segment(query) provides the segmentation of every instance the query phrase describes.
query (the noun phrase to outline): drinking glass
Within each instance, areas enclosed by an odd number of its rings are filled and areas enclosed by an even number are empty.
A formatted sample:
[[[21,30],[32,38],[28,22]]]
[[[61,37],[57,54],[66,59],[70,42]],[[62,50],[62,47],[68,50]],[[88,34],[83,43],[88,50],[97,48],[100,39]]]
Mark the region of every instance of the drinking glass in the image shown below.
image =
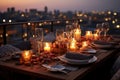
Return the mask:
[[[102,30],[103,32],[103,28],[102,24],[98,23],[96,26],[96,32],[100,37],[101,35]]]
[[[39,54],[42,48],[43,36],[43,28],[35,28],[35,36],[36,44],[33,45],[37,45],[37,50],[38,54]]]
[[[63,35],[64,29],[56,29],[56,39],[57,41],[61,41],[63,39]]]
[[[43,41],[43,28],[35,28],[35,35],[36,39],[40,40],[38,41]]]
[[[69,39],[73,37],[74,29],[75,28],[71,25],[66,25],[66,27],[65,31],[68,38]]]
[[[102,22],[102,25],[104,33],[104,37],[108,36],[107,35],[108,30],[109,32],[109,27],[110,27],[108,22],[104,22],[103,24]]]

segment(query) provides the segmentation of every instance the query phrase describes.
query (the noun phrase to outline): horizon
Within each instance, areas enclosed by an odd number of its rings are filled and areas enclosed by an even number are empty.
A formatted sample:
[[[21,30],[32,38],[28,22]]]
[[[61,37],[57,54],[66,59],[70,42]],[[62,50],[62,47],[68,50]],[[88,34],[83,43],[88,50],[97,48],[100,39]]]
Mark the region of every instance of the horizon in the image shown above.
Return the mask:
[[[7,8],[11,7],[15,7],[15,10],[18,10],[25,11],[25,9],[29,9],[27,10],[31,9],[44,10],[45,5],[46,6],[48,7],[48,11],[58,10],[63,11],[94,11],[92,10],[99,11],[104,11],[109,10],[116,11],[120,11],[119,7],[119,3],[120,1],[118,0],[111,1],[107,0],[102,1],[98,0],[90,0],[92,1],[86,0],[71,0],[67,1],[69,0],[63,1],[64,0],[59,1],[55,0],[48,0],[50,1],[46,0],[24,0],[26,1],[20,0],[19,1],[13,0],[2,0],[0,4],[0,12],[8,11],[7,10]]]

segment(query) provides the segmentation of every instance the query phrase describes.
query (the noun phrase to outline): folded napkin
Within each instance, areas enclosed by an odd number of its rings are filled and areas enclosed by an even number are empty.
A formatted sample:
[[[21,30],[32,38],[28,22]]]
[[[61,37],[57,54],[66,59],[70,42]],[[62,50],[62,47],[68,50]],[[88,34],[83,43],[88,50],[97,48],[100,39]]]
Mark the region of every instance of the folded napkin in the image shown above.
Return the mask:
[[[56,38],[53,32],[51,32],[44,37],[44,41],[49,42],[53,42],[57,39]]]
[[[21,51],[21,50],[11,45],[7,44],[8,45],[4,45],[0,47],[0,58],[3,57],[12,55],[14,52]]]
[[[68,53],[66,53],[65,57],[70,59],[79,60],[87,60],[93,58],[93,55],[89,54],[83,54],[72,52]]]

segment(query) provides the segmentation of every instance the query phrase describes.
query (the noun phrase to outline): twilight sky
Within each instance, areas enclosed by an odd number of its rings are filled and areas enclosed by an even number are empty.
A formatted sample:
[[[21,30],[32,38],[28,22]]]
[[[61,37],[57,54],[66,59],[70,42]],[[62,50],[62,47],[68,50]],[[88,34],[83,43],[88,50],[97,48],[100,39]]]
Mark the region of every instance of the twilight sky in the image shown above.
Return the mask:
[[[120,11],[120,0],[0,0],[0,11],[6,11],[8,7],[15,7],[17,11],[18,10],[22,10],[24,11],[26,9],[35,8],[39,10],[43,10],[44,8],[44,6],[48,6],[49,11],[50,10],[59,9],[61,11],[74,10],[72,11],[79,10],[87,11],[96,10],[100,11],[103,10],[111,10]]]

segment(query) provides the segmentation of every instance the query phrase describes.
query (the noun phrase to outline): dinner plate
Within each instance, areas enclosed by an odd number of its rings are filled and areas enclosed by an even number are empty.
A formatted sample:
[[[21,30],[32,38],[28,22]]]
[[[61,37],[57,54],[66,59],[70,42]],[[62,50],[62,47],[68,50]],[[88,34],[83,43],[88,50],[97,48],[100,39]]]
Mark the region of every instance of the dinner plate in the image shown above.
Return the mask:
[[[96,41],[98,42],[94,42],[91,44],[95,47],[100,48],[111,48],[112,46],[112,44],[105,42],[107,43],[103,42],[100,42]]]
[[[113,36],[112,38],[114,42],[120,42],[120,36]]]
[[[98,59],[97,58],[96,56],[91,57],[93,58],[82,60],[78,60],[66,58],[65,55],[60,56],[58,58],[62,61],[66,63],[76,65],[89,64],[94,62]]]

